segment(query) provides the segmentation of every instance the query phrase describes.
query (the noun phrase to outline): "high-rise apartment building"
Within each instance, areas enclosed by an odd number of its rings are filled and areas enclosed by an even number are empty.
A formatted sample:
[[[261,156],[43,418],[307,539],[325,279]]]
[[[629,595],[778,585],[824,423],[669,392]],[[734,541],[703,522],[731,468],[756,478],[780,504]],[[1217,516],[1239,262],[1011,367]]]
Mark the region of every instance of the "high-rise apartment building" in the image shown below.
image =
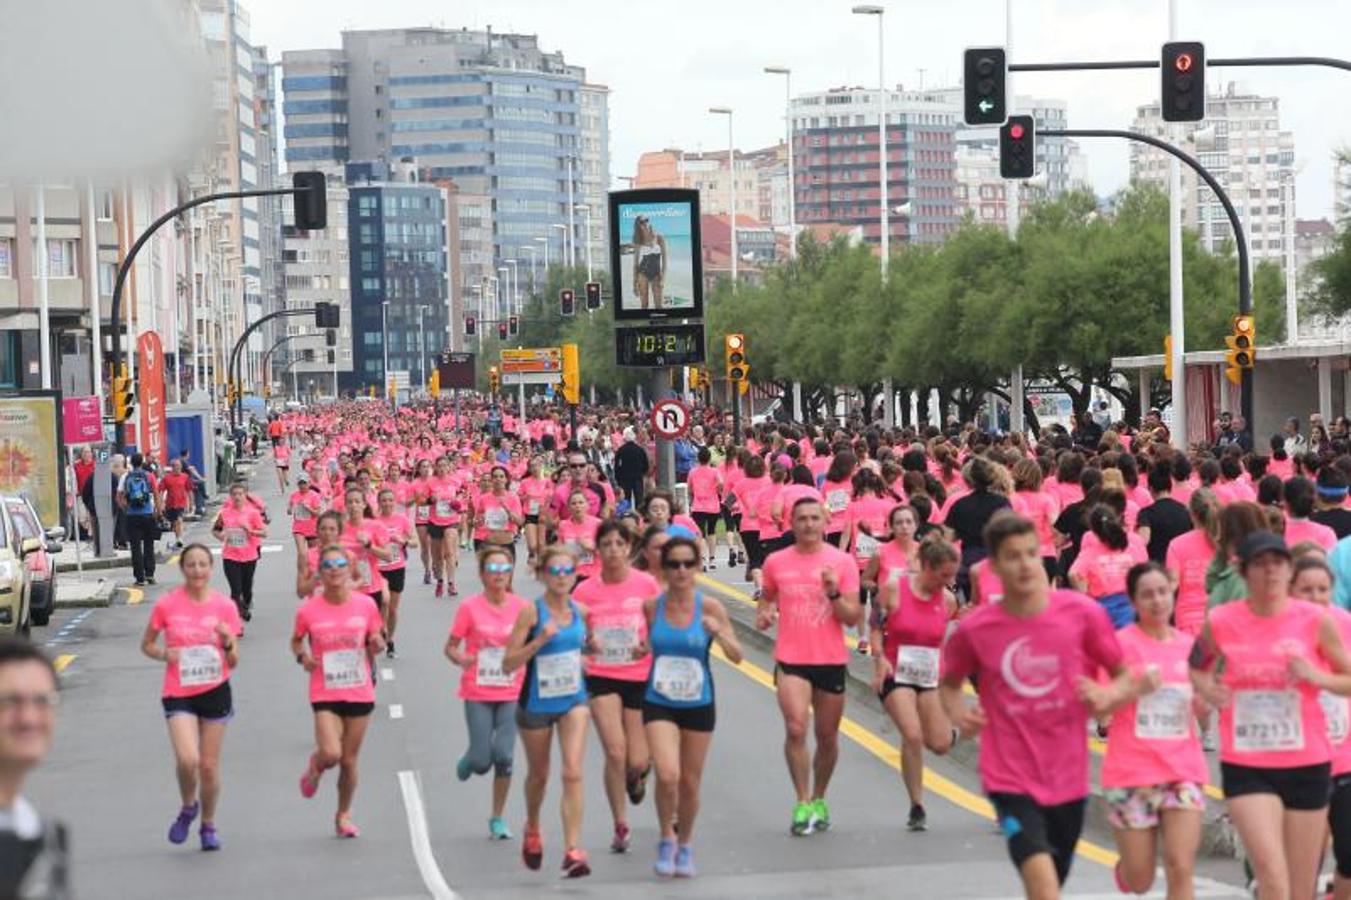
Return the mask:
[[[1138,107],[1133,129],[1142,133],[1167,139],[1176,127],[1178,146],[1198,158],[1226,190],[1247,235],[1253,261],[1268,259],[1283,265],[1291,246],[1294,196],[1294,135],[1280,129],[1278,98],[1250,94],[1231,82],[1223,93],[1208,96],[1205,121],[1171,125],[1162,120],[1158,100]],[[1196,231],[1203,244],[1214,251],[1235,237],[1221,203],[1187,166],[1182,167],[1183,192],[1182,211],[1184,224]],[[1170,156],[1146,144],[1131,144],[1131,180],[1154,183],[1167,190]]]
[[[282,358],[288,361],[279,370],[283,384],[291,380],[286,368],[295,373],[294,382],[301,396],[333,396],[345,385],[351,386],[353,367],[353,339],[348,232],[348,190],[342,178],[330,178],[327,183],[327,226],[324,230],[302,231],[288,224],[283,227],[284,241],[285,300],[287,308],[302,313],[284,319],[285,333],[293,338],[284,347]],[[340,327],[335,331],[336,346],[328,347],[325,333],[315,327],[313,318],[306,313],[318,302],[334,303],[339,307]],[[292,198],[285,197],[286,221],[292,223]]]
[[[687,151],[676,147],[643,153],[638,159],[633,188],[692,188],[700,192],[700,212],[706,215],[729,216],[731,211],[733,180],[728,151]],[[788,224],[787,145],[780,143],[766,148],[750,151],[734,151],[737,217],[746,216],[771,227],[786,228]]]
[[[863,88],[842,88],[797,96],[791,102],[796,212],[797,224],[832,223],[861,227],[868,243],[879,243],[881,204],[888,203],[890,240],[923,243],[940,243],[959,223],[956,189],[956,138],[961,110],[934,92],[887,91],[887,191],[882,193],[880,177],[879,130],[880,92]]]

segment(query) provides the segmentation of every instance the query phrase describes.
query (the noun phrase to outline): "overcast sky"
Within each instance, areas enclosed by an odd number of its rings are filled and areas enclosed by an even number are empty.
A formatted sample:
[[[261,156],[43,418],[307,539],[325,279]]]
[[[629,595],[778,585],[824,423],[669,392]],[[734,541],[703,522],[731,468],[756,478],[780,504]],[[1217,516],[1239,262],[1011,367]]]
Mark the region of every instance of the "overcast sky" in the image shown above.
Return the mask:
[[[697,0],[657,4],[628,0],[243,0],[252,18],[252,42],[266,44],[274,59],[284,50],[339,47],[341,30],[430,25],[535,33],[546,50],[561,50],[570,63],[585,66],[589,80],[610,86],[611,175],[632,175],[640,152],[670,146],[712,150],[726,146],[726,119],[708,114],[709,105],[733,107],[736,145],[749,150],[783,137],[783,77],[762,74],[763,65],[791,66],[794,94],[847,85],[875,86],[878,75],[876,19],[851,14],[852,0]],[[1156,58],[1167,33],[1167,0],[1012,0],[1014,15],[1012,62]],[[1351,55],[1345,40],[1351,32],[1351,2],[1340,0],[1178,0],[1178,39],[1204,40],[1210,57],[1258,55]],[[1351,94],[1351,73],[1322,68],[1209,70],[1210,85],[1233,79],[1255,92],[1281,98],[1281,128],[1294,131],[1296,159],[1305,165],[1299,179],[1298,215],[1309,219],[1331,214],[1332,195],[1331,152],[1351,140],[1351,114],[1343,97]],[[963,47],[1005,43],[1005,4],[999,0],[891,0],[885,3],[885,80],[908,87],[931,86],[958,82]],[[1070,128],[1129,128],[1136,107],[1158,96],[1158,72],[1017,74],[1015,92],[1067,100]],[[1103,195],[1125,186],[1129,155],[1122,141],[1084,141],[1096,190]]]

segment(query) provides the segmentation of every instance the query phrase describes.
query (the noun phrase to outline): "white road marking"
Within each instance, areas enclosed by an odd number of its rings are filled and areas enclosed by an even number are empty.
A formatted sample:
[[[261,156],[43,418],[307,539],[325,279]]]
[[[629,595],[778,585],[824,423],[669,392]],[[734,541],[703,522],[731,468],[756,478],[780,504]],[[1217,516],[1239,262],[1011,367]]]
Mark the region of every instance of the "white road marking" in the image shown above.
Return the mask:
[[[412,847],[416,862],[425,885],[435,900],[459,900],[459,896],[448,885],[435,859],[430,842],[424,807],[417,774],[412,771],[400,771],[398,777],[406,812]]]
[[[380,676],[383,681],[391,681],[395,680],[395,672],[390,668],[380,668]]]
[[[391,719],[399,719],[403,718],[404,712],[401,704],[391,704],[389,707],[389,712]]]

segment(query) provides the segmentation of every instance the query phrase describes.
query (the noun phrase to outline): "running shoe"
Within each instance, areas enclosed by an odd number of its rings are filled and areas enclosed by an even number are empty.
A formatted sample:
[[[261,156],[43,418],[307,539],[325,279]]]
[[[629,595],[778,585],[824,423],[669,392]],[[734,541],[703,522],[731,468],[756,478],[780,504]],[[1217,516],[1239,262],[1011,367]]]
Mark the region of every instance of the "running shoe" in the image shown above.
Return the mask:
[[[728,560],[727,565],[729,569],[735,567],[737,564],[737,560],[736,553],[729,549],[728,556]]]
[[[168,840],[174,844],[181,844],[185,842],[189,834],[191,824],[197,817],[199,810],[199,804],[195,802],[191,805],[182,807],[179,813],[168,832]]]
[[[617,824],[614,829],[614,833],[610,847],[612,853],[625,853],[629,849],[630,843],[630,827],[626,824]]]
[[[812,801],[811,806],[812,826],[814,831],[825,831],[829,830],[831,823],[829,809],[824,798],[818,798]]]
[[[716,561],[711,558],[705,571],[713,571],[717,569]]]
[[[510,840],[513,836],[509,828],[503,819],[499,817],[492,817],[489,821],[489,830],[491,838],[495,840]]]
[[[651,771],[652,765],[650,761],[647,766],[639,773],[630,772],[626,779],[626,789],[629,800],[634,805],[639,805],[644,800],[646,789],[646,781]]]
[[[386,654],[386,658],[391,659],[396,659],[395,643],[391,640],[387,645]]]
[[[869,641],[865,639],[859,639],[856,644],[856,649],[859,654],[865,656],[869,655]]]
[[[564,877],[572,879],[588,876],[591,872],[585,851],[579,848],[575,848],[567,851],[564,856],[562,866]]]
[[[927,831],[927,817],[926,812],[923,806],[919,804],[914,804],[910,808],[907,824],[907,830],[914,832]]]
[[[800,836],[807,836],[811,834],[813,829],[813,804],[799,802],[794,808],[790,830],[793,835]]]
[[[200,835],[201,849],[204,851],[217,851],[221,849],[221,842],[217,831],[214,825],[204,823],[200,829]]]
[[[435,597],[439,598],[443,596],[445,588],[443,580],[437,578],[435,590]]]
[[[447,592],[449,597],[454,597],[458,595],[457,587],[454,581],[451,581],[448,585]]]
[[[430,570],[424,570],[423,581],[424,585],[430,585],[432,582],[432,576]]]
[[[692,848],[687,843],[679,846],[676,852],[674,863],[674,876],[678,878],[692,878],[697,874],[692,858]]]
[[[542,838],[538,831],[532,831],[527,827],[523,835],[522,852],[522,859],[525,866],[531,870],[539,870],[541,866],[543,853]]]
[[[312,798],[317,791],[322,773],[317,766],[315,756],[311,755],[307,767],[300,780],[300,792],[303,798],[308,799]]]
[[[661,839],[657,846],[657,852],[653,867],[655,874],[661,877],[673,877],[675,873],[675,864],[676,846],[674,841],[667,839]]]
[[[471,764],[467,757],[463,756],[457,761],[456,768],[456,773],[459,780],[463,782],[469,780],[473,773]]]
[[[156,579],[152,576],[146,576],[146,582],[151,585],[156,584]]]
[[[355,838],[359,836],[359,829],[352,821],[349,813],[340,813],[335,818],[335,829],[337,836],[344,838]]]

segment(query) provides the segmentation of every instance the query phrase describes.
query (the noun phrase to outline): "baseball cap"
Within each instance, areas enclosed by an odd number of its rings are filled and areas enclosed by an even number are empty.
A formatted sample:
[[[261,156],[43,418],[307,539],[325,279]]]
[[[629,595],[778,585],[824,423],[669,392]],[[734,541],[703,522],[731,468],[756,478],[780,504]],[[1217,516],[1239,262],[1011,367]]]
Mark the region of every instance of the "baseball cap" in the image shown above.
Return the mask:
[[[306,483],[310,481],[310,476],[304,472],[300,472],[296,481],[301,482],[306,482]]]
[[[1287,559],[1291,559],[1291,553],[1283,539],[1279,536],[1272,532],[1263,530],[1251,533],[1241,541],[1237,549],[1238,556],[1242,564],[1246,565],[1259,556],[1266,553],[1278,553]]]

